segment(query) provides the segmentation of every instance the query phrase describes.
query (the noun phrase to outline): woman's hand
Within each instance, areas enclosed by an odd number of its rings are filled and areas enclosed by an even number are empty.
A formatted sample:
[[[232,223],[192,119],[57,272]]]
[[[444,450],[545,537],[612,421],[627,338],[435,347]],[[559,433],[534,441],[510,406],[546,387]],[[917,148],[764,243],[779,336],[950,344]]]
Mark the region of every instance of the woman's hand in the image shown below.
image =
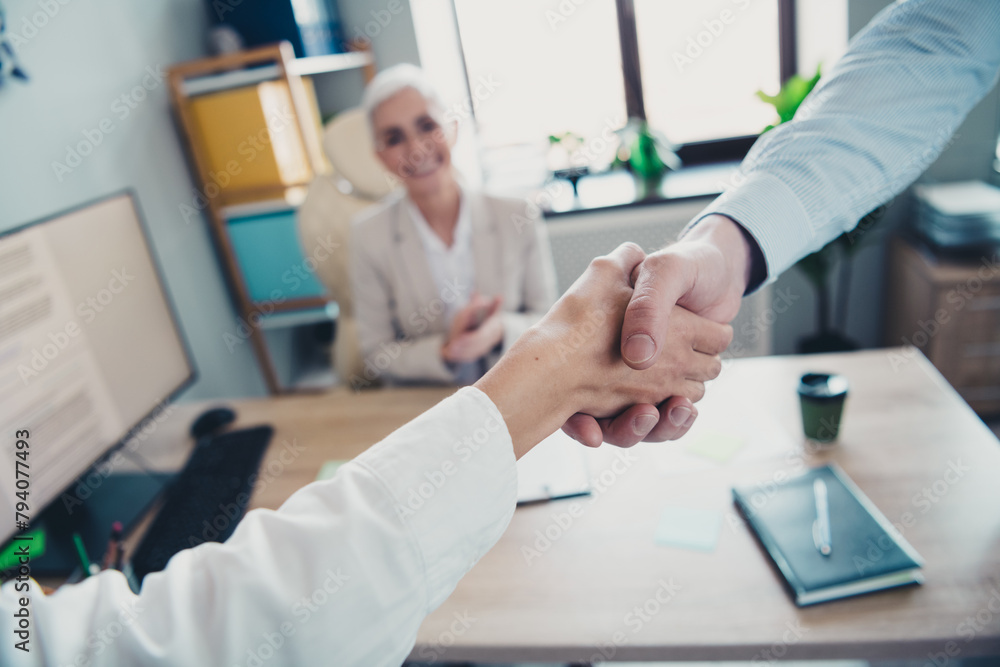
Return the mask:
[[[474,361],[486,355],[503,340],[503,328],[500,311],[502,299],[499,295],[491,298],[475,293],[467,304],[455,314],[450,326],[448,338],[442,349],[442,358],[446,361],[453,363]]]
[[[690,311],[719,323],[729,323],[736,315],[750,277],[753,251],[749,237],[734,221],[724,216],[711,215],[699,222],[682,240],[646,257],[633,274],[635,289],[624,318],[621,351],[626,363],[636,369],[643,369],[655,363],[658,354],[671,344],[671,320],[679,305]],[[698,411],[683,398],[677,397],[661,405],[637,404],[615,419],[598,420],[583,414],[573,415],[563,428],[569,435],[588,445],[597,446],[603,441],[620,446],[632,446],[641,440],[660,441],[679,438],[690,428]],[[636,419],[656,424],[646,432],[636,428]]]
[[[671,314],[666,343],[652,367],[637,372],[623,362],[620,355],[621,326],[632,295],[631,274],[646,256],[635,244],[624,244],[609,255],[597,258],[541,321],[524,334],[493,369],[476,384],[501,410],[515,443],[515,451],[519,456],[556,430],[574,413],[584,413],[599,419],[613,417],[634,404],[658,405],[675,396],[697,401],[704,395],[704,382],[717,376],[722,369],[718,356],[728,345],[733,334],[730,326],[714,323],[677,306]]]
[[[474,361],[486,355],[502,342],[504,333],[503,325],[500,312],[498,311],[488,316],[479,327],[461,334],[446,344],[442,351],[442,355],[445,360],[454,363]]]

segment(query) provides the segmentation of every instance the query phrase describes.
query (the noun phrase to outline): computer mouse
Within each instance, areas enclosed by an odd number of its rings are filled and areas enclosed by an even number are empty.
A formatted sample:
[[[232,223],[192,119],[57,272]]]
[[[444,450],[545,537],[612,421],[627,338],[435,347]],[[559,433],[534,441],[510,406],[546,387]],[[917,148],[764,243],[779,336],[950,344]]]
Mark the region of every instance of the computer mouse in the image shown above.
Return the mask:
[[[235,411],[227,407],[215,407],[209,409],[204,412],[193,421],[190,430],[191,435],[197,440],[216,433],[236,419],[236,415]]]

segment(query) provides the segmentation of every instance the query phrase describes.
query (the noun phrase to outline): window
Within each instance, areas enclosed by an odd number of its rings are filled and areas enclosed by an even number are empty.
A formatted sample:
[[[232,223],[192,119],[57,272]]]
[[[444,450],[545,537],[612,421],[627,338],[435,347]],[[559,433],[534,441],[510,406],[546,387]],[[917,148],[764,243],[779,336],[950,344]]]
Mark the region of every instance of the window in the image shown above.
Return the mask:
[[[627,119],[623,88],[621,53],[618,45],[615,0],[588,0],[580,4],[565,0],[562,12],[557,2],[533,0],[455,0],[455,8],[481,145],[487,149],[529,144],[542,144],[548,136],[571,131],[585,137],[598,137],[607,127],[609,132],[622,126]]]
[[[756,90],[774,92],[780,87],[777,1],[768,0],[704,0],[694,3],[681,0],[635,0],[635,22],[646,116],[651,126],[660,130],[675,144],[757,134],[774,119],[774,110],[756,97]]]
[[[846,45],[846,0],[504,0],[453,0],[481,148],[497,153],[514,146],[531,146],[542,151],[547,136],[572,131],[602,148],[609,130],[621,127],[629,116],[645,116],[652,127],[683,147],[680,152],[686,163],[741,158],[761,129],[774,120],[774,109],[757,98],[756,91],[776,92],[781,81],[803,65],[802,73],[811,73],[821,60],[827,70]],[[596,167],[611,160],[613,149],[591,152]],[[495,90],[482,98],[475,90],[489,90],[482,82],[494,82]]]

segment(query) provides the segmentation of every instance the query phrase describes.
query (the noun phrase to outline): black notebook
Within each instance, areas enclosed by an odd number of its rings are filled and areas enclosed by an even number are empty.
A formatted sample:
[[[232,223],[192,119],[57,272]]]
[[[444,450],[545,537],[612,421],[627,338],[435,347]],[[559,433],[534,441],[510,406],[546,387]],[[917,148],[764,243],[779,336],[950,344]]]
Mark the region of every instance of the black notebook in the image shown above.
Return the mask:
[[[923,582],[922,559],[886,518],[839,467],[830,465],[811,470],[780,485],[750,486],[733,488],[735,502],[792,590],[797,605],[803,606],[904,585]],[[824,484],[826,489],[829,523],[829,555],[822,555],[821,548],[826,541],[819,528],[816,495]],[[823,485],[816,485],[815,479],[822,480]]]

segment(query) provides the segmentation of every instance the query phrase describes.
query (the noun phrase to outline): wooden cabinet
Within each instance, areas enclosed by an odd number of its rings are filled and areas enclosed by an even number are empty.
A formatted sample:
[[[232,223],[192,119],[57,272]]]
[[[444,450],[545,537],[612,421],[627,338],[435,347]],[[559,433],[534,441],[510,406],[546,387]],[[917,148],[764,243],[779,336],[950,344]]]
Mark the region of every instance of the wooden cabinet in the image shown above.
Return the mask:
[[[920,349],[980,415],[1000,413],[1000,250],[960,259],[938,257],[930,248],[911,241],[897,238],[890,243],[885,318],[886,345],[912,345]]]

